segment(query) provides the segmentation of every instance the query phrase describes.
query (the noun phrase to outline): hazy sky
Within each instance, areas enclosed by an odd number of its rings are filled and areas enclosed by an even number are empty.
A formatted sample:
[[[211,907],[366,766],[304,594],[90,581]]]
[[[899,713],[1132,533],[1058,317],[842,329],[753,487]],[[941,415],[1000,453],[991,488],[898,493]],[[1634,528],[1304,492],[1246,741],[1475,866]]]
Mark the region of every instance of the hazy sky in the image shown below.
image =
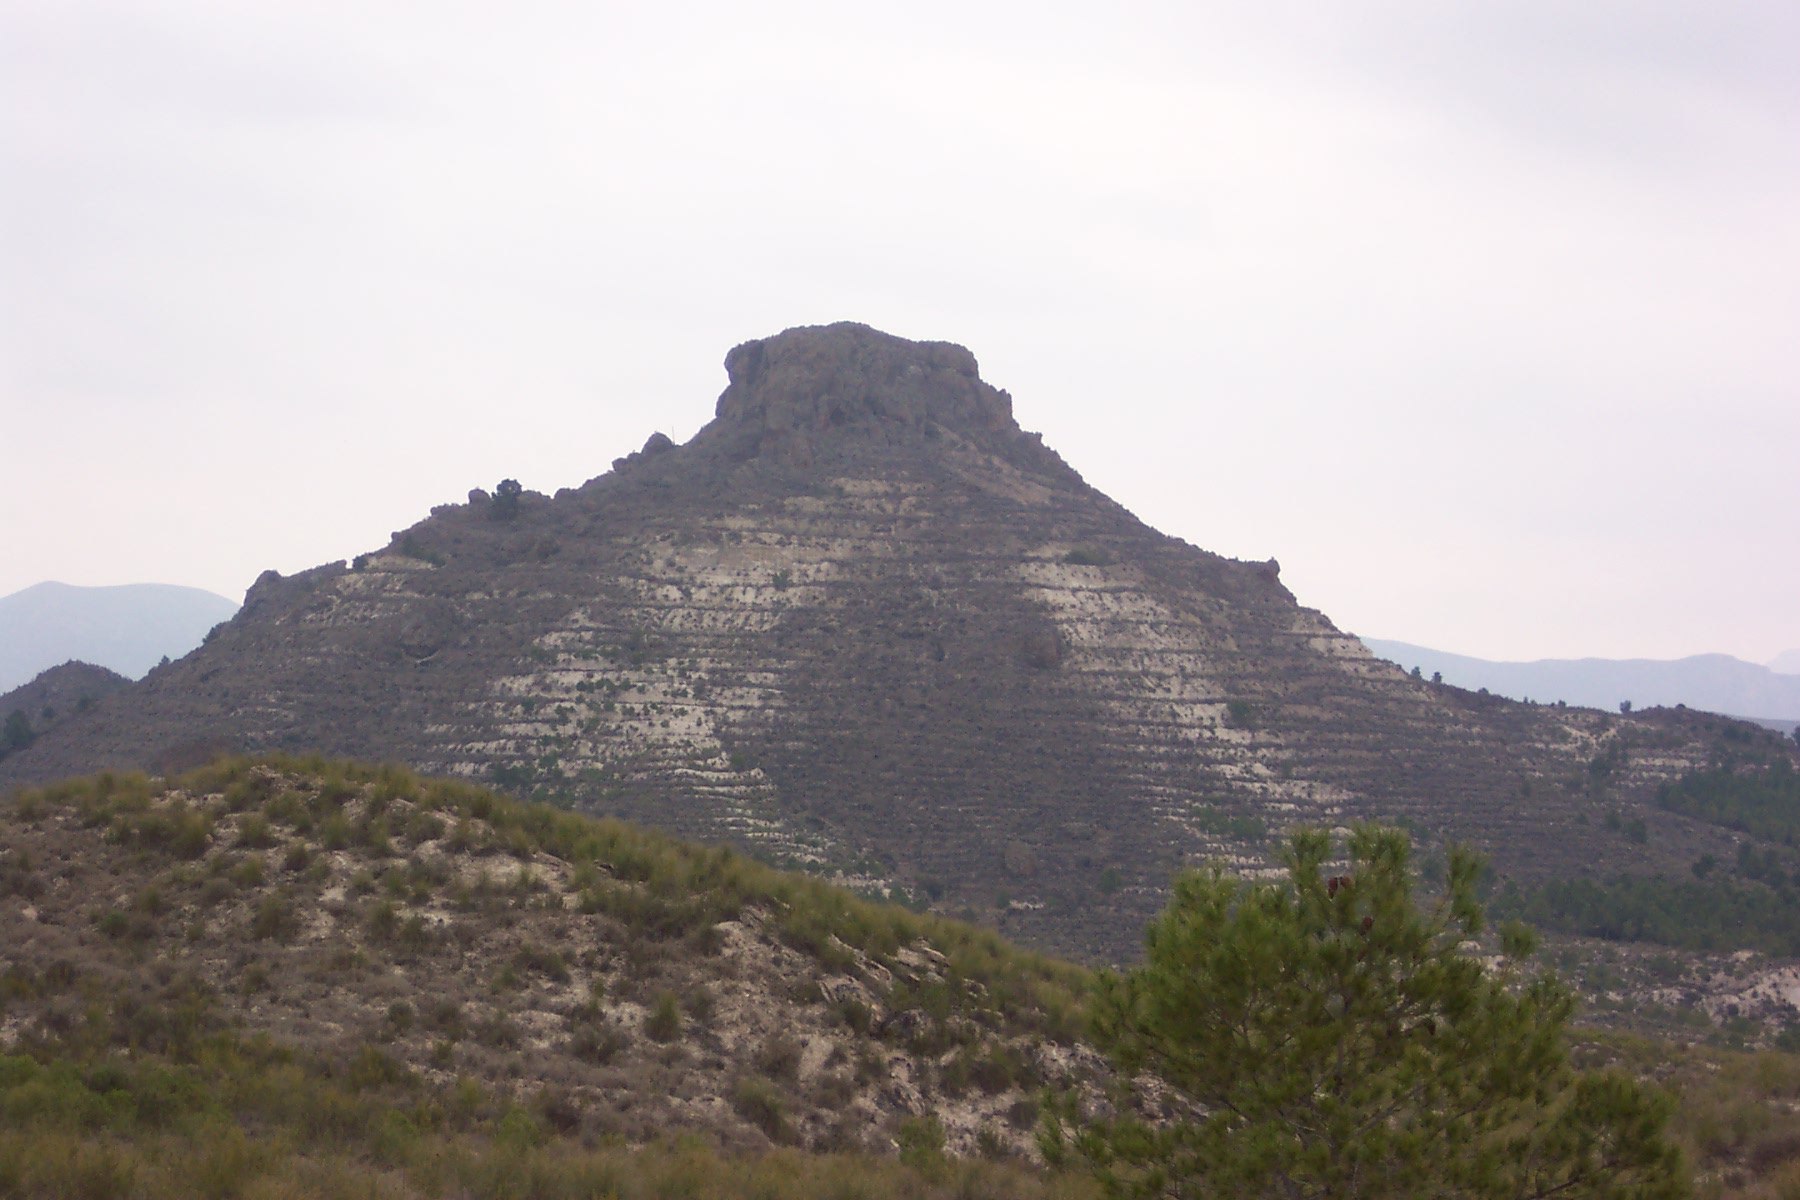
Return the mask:
[[[237,596],[264,567],[292,571],[375,547],[430,508],[509,475],[545,492],[581,483],[657,429],[684,440],[710,417],[730,345],[793,325],[847,319],[969,346],[1018,413],[1092,482],[1162,529],[1227,555],[1280,559],[1287,585],[1346,629],[1488,657],[1669,656],[1719,649],[1761,662],[1800,642],[1800,6],[1785,2],[1149,4],[453,4],[0,2],[0,595],[37,581],[185,583]]]

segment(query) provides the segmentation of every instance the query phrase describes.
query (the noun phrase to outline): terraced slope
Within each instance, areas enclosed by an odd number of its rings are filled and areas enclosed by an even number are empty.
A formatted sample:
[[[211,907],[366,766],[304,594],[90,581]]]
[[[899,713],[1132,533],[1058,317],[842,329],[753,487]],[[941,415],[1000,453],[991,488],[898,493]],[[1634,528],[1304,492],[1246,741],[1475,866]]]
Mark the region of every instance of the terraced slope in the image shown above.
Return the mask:
[[[1270,832],[1297,821],[1408,820],[1424,840],[1472,837],[1510,874],[1685,863],[1721,836],[1650,811],[1655,837],[1640,845],[1604,830],[1603,817],[1705,754],[1708,717],[1674,711],[1633,717],[1514,704],[1410,679],[1287,593],[1276,563],[1231,561],[1154,531],[1100,493],[1013,419],[1011,397],[981,381],[968,351],[841,325],[792,331],[733,349],[716,419],[682,447],[659,435],[604,475],[554,496],[472,493],[469,503],[443,506],[378,552],[253,586],[239,615],[197,652],[0,766],[0,784],[118,766],[175,767],[205,758],[196,728],[234,748],[306,750],[403,761],[753,849],[762,856],[990,921],[1043,948],[1099,959],[1129,957],[1172,865],[1204,856],[1260,865]]]

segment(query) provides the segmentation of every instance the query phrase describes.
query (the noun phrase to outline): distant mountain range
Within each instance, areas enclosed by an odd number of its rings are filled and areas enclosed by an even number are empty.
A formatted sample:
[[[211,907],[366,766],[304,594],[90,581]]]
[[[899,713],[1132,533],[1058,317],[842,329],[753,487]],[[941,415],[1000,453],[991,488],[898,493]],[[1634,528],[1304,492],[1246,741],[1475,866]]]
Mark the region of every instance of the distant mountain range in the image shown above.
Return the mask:
[[[46,581],[0,598],[0,694],[22,685],[46,669],[73,660],[97,665],[134,679],[142,676],[165,657],[176,660],[199,646],[209,630],[238,611],[239,604],[203,589],[161,584],[85,587]]]
[[[1615,710],[1625,700],[1640,708],[1680,705],[1790,727],[1800,720],[1800,651],[1788,651],[1766,667],[1723,654],[1702,654],[1674,660],[1549,659],[1526,662],[1496,662],[1388,640],[1361,638],[1370,651],[1409,670],[1417,667],[1427,679],[1440,672],[1445,683],[1472,690],[1484,689],[1505,697]]]

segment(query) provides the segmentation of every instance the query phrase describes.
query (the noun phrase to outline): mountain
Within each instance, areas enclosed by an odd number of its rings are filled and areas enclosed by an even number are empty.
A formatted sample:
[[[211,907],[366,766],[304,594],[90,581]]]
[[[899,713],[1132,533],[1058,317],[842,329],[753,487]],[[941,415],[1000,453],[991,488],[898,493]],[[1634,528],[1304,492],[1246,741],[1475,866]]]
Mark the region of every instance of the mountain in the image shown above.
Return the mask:
[[[1800,648],[1785,650],[1768,664],[1769,668],[1776,673],[1784,675],[1800,675]]]
[[[0,764],[0,787],[114,767],[180,768],[220,749],[317,751],[482,780],[591,812],[623,816],[993,925],[1040,948],[1106,961],[1131,957],[1176,864],[1212,860],[1266,866],[1274,832],[1294,822],[1406,821],[1432,855],[1447,837],[1474,839],[1508,876],[1686,867],[1700,853],[1731,854],[1730,834],[1648,806],[1656,786],[1708,756],[1722,724],[1706,714],[1668,710],[1630,715],[1517,703],[1413,679],[1289,594],[1274,562],[1236,562],[1153,530],[1094,488],[1014,418],[1011,396],[983,381],[968,350],[846,324],[793,330],[732,349],[714,420],[681,447],[658,433],[603,475],[550,497],[503,485],[438,509],[380,549],[287,577],[267,571],[207,644]],[[1613,834],[1620,806],[1645,815],[1646,840]]]
[[[1485,689],[1502,696],[1616,709],[1623,700],[1639,707],[1684,705],[1689,708],[1776,721],[1791,729],[1800,719],[1800,675],[1788,675],[1722,654],[1697,655],[1675,660],[1546,659],[1527,662],[1495,662],[1382,639],[1362,638],[1363,643],[1375,654],[1408,670],[1417,667],[1427,676],[1440,672],[1446,682],[1468,689]]]
[[[200,589],[162,584],[139,584],[99,587],[84,587],[46,581],[0,598],[0,692],[16,687],[49,667],[72,660],[95,664],[133,678],[142,676],[163,658],[178,659],[199,645],[209,629],[232,616],[238,606],[228,599]]]

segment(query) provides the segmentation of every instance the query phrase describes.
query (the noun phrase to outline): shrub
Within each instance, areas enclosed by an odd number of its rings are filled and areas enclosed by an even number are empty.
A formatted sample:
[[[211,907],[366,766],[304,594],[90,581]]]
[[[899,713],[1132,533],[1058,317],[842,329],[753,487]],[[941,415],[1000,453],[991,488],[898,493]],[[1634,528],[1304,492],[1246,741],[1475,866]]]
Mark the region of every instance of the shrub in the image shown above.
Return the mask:
[[[320,827],[320,841],[325,849],[334,851],[347,848],[351,839],[351,828],[349,822],[342,814],[334,813],[324,819]]]
[[[1010,1157],[1011,1153],[1010,1147],[997,1131],[990,1126],[984,1124],[977,1132],[977,1152],[982,1158],[992,1161]]]
[[[839,999],[833,1006],[834,1013],[843,1024],[855,1033],[866,1035],[871,1032],[873,1025],[873,1015],[869,1006],[853,996],[846,996]]]
[[[677,999],[672,993],[662,993],[643,1022],[645,1034],[654,1041],[665,1044],[675,1041],[681,1035],[682,1023],[681,1010]]]
[[[519,1044],[521,1033],[519,1026],[503,1012],[496,1011],[475,1025],[473,1031],[475,1039],[483,1045],[498,1048],[512,1048]]]
[[[431,933],[422,916],[417,914],[411,914],[402,922],[397,937],[399,945],[405,949],[415,953],[426,949],[432,943]]]
[[[440,1033],[446,1038],[452,1041],[460,1039],[464,1033],[464,1022],[461,1007],[456,1001],[446,998],[435,1001],[425,1012],[423,1018],[425,1025],[430,1029]]]
[[[297,917],[292,904],[288,898],[279,894],[264,896],[257,904],[251,924],[252,937],[260,940],[289,938],[297,929]]]
[[[896,1139],[900,1148],[900,1158],[903,1163],[918,1169],[929,1170],[940,1167],[944,1164],[945,1131],[935,1115],[909,1117],[903,1121],[896,1132]]]
[[[716,998],[708,987],[701,985],[687,992],[683,998],[683,1008],[694,1021],[703,1023],[712,1019],[716,1006]]]
[[[797,1081],[802,1055],[802,1047],[787,1035],[778,1033],[764,1040],[754,1056],[754,1066],[759,1073],[767,1078],[792,1085]]]
[[[536,972],[556,982],[567,983],[572,977],[562,954],[552,949],[542,948],[526,941],[517,952],[513,960],[514,964],[522,970]]]
[[[248,814],[241,820],[236,841],[237,845],[254,849],[266,849],[275,842],[270,823],[262,814]]]
[[[356,841],[366,848],[370,854],[379,857],[387,857],[393,853],[388,823],[384,817],[376,816],[360,822],[354,832]]]
[[[446,826],[442,818],[430,812],[418,812],[409,821],[406,828],[407,836],[416,843],[433,841],[443,836]]]
[[[731,1096],[732,1108],[746,1121],[760,1130],[774,1143],[789,1144],[796,1140],[793,1129],[786,1116],[781,1096],[772,1085],[765,1080],[754,1076],[742,1076],[734,1083]]]
[[[400,917],[398,908],[390,900],[381,900],[372,907],[368,917],[368,924],[371,935],[381,941],[391,940],[400,928]]]
[[[569,1043],[569,1050],[577,1059],[597,1065],[604,1065],[614,1060],[628,1045],[628,1040],[623,1032],[613,1023],[602,1019],[581,1024],[574,1032]]]
[[[416,1082],[416,1078],[400,1061],[374,1046],[362,1046],[349,1063],[345,1079],[352,1090],[358,1091]]]

